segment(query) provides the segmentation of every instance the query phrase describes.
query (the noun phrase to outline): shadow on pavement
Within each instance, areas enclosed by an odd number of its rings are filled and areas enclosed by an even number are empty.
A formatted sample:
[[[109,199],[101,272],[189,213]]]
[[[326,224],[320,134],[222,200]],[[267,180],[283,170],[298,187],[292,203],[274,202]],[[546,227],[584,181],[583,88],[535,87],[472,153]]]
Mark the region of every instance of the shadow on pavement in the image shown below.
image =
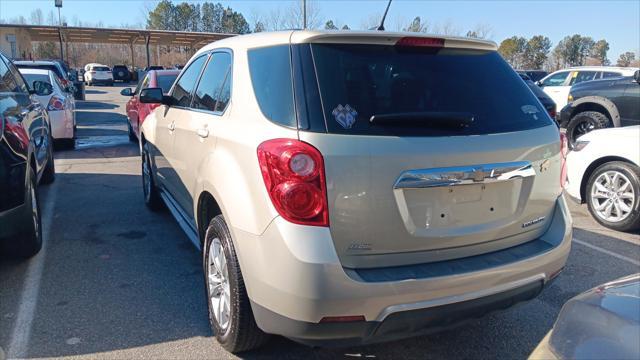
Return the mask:
[[[112,110],[118,108],[118,105],[111,103],[103,101],[90,101],[86,101],[78,102],[77,105],[77,109],[82,110],[90,109],[95,110]]]
[[[105,94],[109,93],[107,91],[97,90],[90,90],[88,89],[84,91],[86,92],[84,93],[89,94]]]

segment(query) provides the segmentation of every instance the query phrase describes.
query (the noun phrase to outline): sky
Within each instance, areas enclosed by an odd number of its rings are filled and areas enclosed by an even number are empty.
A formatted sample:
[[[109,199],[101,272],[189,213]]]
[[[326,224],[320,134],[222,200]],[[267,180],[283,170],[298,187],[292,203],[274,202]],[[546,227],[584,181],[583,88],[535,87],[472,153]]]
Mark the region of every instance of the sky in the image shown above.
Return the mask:
[[[490,39],[498,43],[504,39],[515,35],[526,37],[541,34],[549,37],[554,46],[565,36],[575,34],[591,37],[595,40],[606,39],[610,45],[608,57],[614,64],[620,53],[627,51],[640,52],[640,0],[606,1],[521,0],[483,1],[454,0],[446,1],[418,0],[394,0],[388,13],[387,30],[396,30],[400,23],[408,24],[416,15],[440,28],[447,23],[458,29],[462,35],[479,25],[492,29]],[[74,17],[84,22],[101,22],[106,26],[120,26],[126,24],[144,24],[146,10],[154,7],[157,1],[149,0],[63,0],[62,14],[71,26]],[[346,24],[353,28],[363,28],[373,18],[384,11],[387,0],[361,0],[357,1],[323,0],[308,0],[315,2],[323,21],[331,19],[338,25]],[[219,2],[242,13],[250,24],[255,14],[268,14],[278,8],[283,9],[291,6],[292,1],[243,0],[219,1],[211,0],[209,2]],[[30,12],[40,7],[46,16],[54,8],[54,0],[0,0],[0,18],[7,20],[23,15],[28,19]],[[186,1],[194,4],[203,1]]]

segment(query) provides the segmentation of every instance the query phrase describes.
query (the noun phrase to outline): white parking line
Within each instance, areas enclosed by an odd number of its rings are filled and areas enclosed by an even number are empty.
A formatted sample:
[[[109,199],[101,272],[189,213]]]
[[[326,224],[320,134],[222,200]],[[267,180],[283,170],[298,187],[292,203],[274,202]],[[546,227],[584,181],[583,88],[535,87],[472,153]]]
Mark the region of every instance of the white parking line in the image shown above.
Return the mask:
[[[622,255],[616,253],[597,246],[593,245],[581,240],[579,240],[574,237],[573,242],[592,249],[597,251],[614,257],[624,261],[640,267],[640,261],[637,260],[626,256]]]
[[[16,320],[7,352],[7,358],[10,359],[26,357],[32,326],[32,323],[36,308],[46,252],[53,215],[53,208],[56,200],[57,188],[54,184],[48,186],[47,201],[43,210],[41,207],[41,218],[43,242],[42,248],[39,253],[30,260],[27,269]]]

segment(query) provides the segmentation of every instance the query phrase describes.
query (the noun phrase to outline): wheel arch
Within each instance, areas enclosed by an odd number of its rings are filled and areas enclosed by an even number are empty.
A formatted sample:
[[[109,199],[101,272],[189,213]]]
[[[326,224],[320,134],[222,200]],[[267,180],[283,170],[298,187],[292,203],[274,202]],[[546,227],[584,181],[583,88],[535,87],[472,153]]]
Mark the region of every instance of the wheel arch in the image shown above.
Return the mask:
[[[574,102],[570,118],[572,118],[581,112],[588,111],[594,111],[602,113],[609,118],[615,128],[620,126],[620,116],[616,106],[612,101],[606,98],[598,96],[588,96],[579,99]]]
[[[222,215],[224,216],[218,201],[216,199],[209,191],[203,190],[198,197],[196,208],[196,224],[201,247],[204,251],[204,240],[207,228],[210,222],[215,216]]]
[[[626,158],[618,156],[605,156],[594,161],[588,166],[583,174],[580,186],[580,190],[581,202],[584,203],[586,202],[586,189],[589,179],[594,171],[599,167],[607,163],[617,161],[627,163],[635,166],[634,162]]]

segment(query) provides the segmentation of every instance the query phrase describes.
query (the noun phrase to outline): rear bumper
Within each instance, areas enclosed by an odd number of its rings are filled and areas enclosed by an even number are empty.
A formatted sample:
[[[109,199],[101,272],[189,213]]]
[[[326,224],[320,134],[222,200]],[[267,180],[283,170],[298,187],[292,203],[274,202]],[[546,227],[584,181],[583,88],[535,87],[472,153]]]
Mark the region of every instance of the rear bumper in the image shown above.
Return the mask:
[[[95,84],[112,84],[114,80],[113,78],[105,79],[97,79],[93,78],[89,80],[90,83]]]
[[[331,344],[344,345],[391,340],[440,330],[454,325],[466,319],[477,317],[494,310],[506,308],[517,302],[533,298],[564,266],[570,249],[571,235],[571,218],[564,197],[559,197],[552,221],[546,233],[536,240],[547,244],[538,251],[510,262],[496,263],[446,274],[414,273],[412,277],[391,280],[366,278],[358,275],[356,271],[343,268],[339,262],[328,228],[297,226],[277,217],[262,235],[253,235],[233,228],[234,242],[239,255],[243,274],[258,326],[267,333],[283,335],[303,343],[323,345]],[[364,316],[364,321],[344,323],[321,323],[323,317]]]
[[[68,116],[69,112],[64,110],[60,110],[56,111],[50,111],[49,114],[51,126],[52,136],[55,139],[69,139],[73,138],[73,126],[74,128],[73,118]]]
[[[268,310],[256,304],[252,304],[254,315],[258,324],[267,324],[270,330],[301,343],[313,346],[350,346],[401,339],[410,336],[424,335],[441,331],[457,326],[471,319],[481,317],[491,312],[508,308],[517,303],[533,299],[540,293],[544,286],[544,280],[540,278],[532,278],[514,288],[482,297],[435,306],[395,312],[389,315],[380,321],[358,321],[343,323],[311,323],[293,320]]]

